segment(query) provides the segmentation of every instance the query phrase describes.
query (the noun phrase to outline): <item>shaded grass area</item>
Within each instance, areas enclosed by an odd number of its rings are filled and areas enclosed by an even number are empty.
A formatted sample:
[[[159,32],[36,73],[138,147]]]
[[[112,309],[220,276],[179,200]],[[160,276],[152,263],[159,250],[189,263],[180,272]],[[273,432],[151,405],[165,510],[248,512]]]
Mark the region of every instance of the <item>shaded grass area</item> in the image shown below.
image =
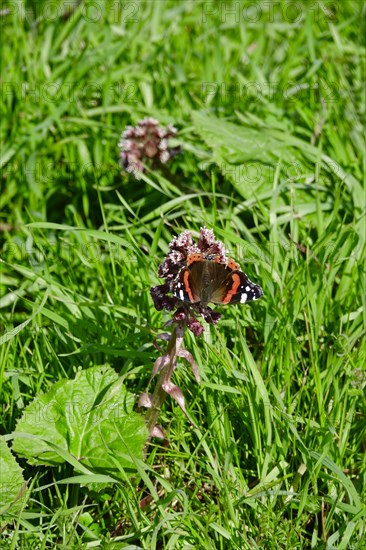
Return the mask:
[[[185,344],[201,368],[202,384],[197,386],[183,361],[175,371],[175,381],[185,394],[188,412],[201,429],[192,428],[179,408],[167,399],[160,421],[168,430],[169,446],[155,442],[137,478],[96,491],[60,481],[74,475],[70,465],[36,469],[19,459],[29,486],[24,511],[2,532],[8,547],[101,547],[109,541],[144,548],[363,548],[365,504],[365,286],[364,95],[365,51],[360,24],[365,15],[362,2],[271,4],[195,2],[102,2],[67,4],[43,2],[7,3],[10,13],[2,15],[3,37],[1,185],[1,326],[7,337],[1,346],[2,434],[11,434],[27,403],[62,378],[72,378],[78,368],[110,364],[137,397],[146,389],[157,352],[152,342],[170,316],[154,311],[148,289],[161,282],[156,274],[172,236],[187,228],[196,233],[203,224],[211,227],[252,279],[264,287],[265,297],[251,306],[225,308],[220,323],[198,340],[187,333]],[[160,170],[147,169],[141,181],[120,172],[117,144],[123,127],[149,115],[177,127],[183,152]],[[31,318],[23,330],[13,330]],[[50,295],[40,310],[46,291]]]

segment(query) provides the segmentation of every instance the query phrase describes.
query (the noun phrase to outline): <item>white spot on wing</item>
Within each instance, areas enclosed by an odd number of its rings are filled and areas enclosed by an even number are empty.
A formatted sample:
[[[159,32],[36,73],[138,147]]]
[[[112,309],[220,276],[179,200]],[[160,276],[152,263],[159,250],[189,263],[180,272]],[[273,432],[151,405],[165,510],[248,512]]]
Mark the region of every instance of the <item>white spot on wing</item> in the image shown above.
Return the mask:
[[[179,297],[183,302],[184,300],[184,292],[185,291],[181,290],[179,292]]]
[[[250,287],[248,286],[247,285],[245,289],[247,292],[250,291]]]
[[[245,303],[247,299],[247,294],[245,293],[244,292],[241,296],[240,303]]]

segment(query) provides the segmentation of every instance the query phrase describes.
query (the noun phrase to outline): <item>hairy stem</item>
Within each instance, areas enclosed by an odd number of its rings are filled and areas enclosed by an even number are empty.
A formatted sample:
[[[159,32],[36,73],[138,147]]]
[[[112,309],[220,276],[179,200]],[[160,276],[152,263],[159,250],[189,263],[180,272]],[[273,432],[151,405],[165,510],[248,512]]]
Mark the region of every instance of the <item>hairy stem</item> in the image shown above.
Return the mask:
[[[151,406],[146,415],[146,421],[148,430],[151,437],[161,411],[161,407],[167,395],[166,391],[163,388],[164,383],[169,381],[176,365],[178,355],[183,343],[183,333],[184,331],[182,326],[178,324],[179,325],[174,325],[173,330],[168,345],[167,353],[164,357],[164,365],[160,371],[154,391],[151,398]]]

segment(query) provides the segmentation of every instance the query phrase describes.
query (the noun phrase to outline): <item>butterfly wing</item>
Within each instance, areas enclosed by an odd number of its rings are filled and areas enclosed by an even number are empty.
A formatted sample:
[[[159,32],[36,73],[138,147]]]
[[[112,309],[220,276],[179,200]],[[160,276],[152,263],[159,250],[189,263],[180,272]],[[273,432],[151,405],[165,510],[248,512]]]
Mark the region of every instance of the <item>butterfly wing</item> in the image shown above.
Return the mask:
[[[198,282],[192,275],[191,269],[188,267],[184,267],[179,271],[178,279],[173,290],[173,294],[178,298],[183,301],[191,303],[195,303],[201,301]]]
[[[226,277],[212,295],[211,301],[215,303],[229,304],[230,303],[244,303],[258,299],[263,295],[263,291],[261,287],[250,280],[245,273],[239,270],[231,270],[226,276]]]
[[[204,305],[211,302],[218,304],[241,303],[258,299],[262,296],[263,292],[260,286],[251,282],[245,273],[238,269],[239,265],[233,262],[229,265],[223,263],[200,259],[181,269],[174,287],[173,292],[176,297],[185,302],[194,303],[200,302]]]

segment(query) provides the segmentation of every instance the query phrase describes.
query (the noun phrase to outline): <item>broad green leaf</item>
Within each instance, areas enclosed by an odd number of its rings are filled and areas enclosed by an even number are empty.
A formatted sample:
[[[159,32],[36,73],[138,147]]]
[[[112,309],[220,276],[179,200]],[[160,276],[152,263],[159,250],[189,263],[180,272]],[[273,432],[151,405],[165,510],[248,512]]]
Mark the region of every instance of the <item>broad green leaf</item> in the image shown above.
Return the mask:
[[[236,124],[214,117],[208,116],[200,112],[195,112],[192,116],[196,130],[210,147],[214,149],[220,148],[222,157],[232,164],[240,164],[248,160],[259,159],[264,163],[273,161],[274,157],[278,157],[285,151],[285,144],[280,143],[260,130]]]
[[[293,155],[287,142],[282,142],[265,131],[245,125],[240,125],[197,112],[192,115],[194,125],[197,132],[212,151],[212,158],[224,176],[228,178],[241,196],[247,200],[255,195],[260,196],[271,188],[277,164],[283,161],[288,165],[292,167]]]
[[[21,507],[26,487],[26,483],[22,474],[22,470],[16,461],[3,437],[0,436],[0,516],[2,516],[9,512],[13,514],[17,513]]]
[[[132,410],[135,399],[119,382],[117,373],[109,367],[94,367],[87,370],[79,371],[74,380],[61,380],[54,385],[49,392],[36,398],[25,410],[15,430],[14,451],[27,458],[29,463],[54,465],[66,461],[68,453],[80,463],[80,469],[87,467],[104,473],[116,471],[117,466],[112,467],[113,461],[123,468],[134,468],[134,458],[141,457],[147,434],[143,418]]]
[[[212,150],[213,159],[225,177],[229,178],[237,191],[246,199],[251,197],[254,191],[259,196],[271,187],[276,167],[280,163],[288,180],[295,179],[302,174],[306,173],[302,158],[307,159],[309,168],[315,165],[319,160],[319,155],[317,147],[289,133],[270,127],[250,127],[248,123],[238,124],[207,115],[202,112],[193,112],[192,119],[196,131]],[[340,164],[323,153],[320,158],[323,171],[328,171],[344,182],[352,195],[356,207],[363,211],[365,198],[362,184],[351,174],[343,170]],[[364,244],[365,224],[363,216],[359,222],[358,233]]]

